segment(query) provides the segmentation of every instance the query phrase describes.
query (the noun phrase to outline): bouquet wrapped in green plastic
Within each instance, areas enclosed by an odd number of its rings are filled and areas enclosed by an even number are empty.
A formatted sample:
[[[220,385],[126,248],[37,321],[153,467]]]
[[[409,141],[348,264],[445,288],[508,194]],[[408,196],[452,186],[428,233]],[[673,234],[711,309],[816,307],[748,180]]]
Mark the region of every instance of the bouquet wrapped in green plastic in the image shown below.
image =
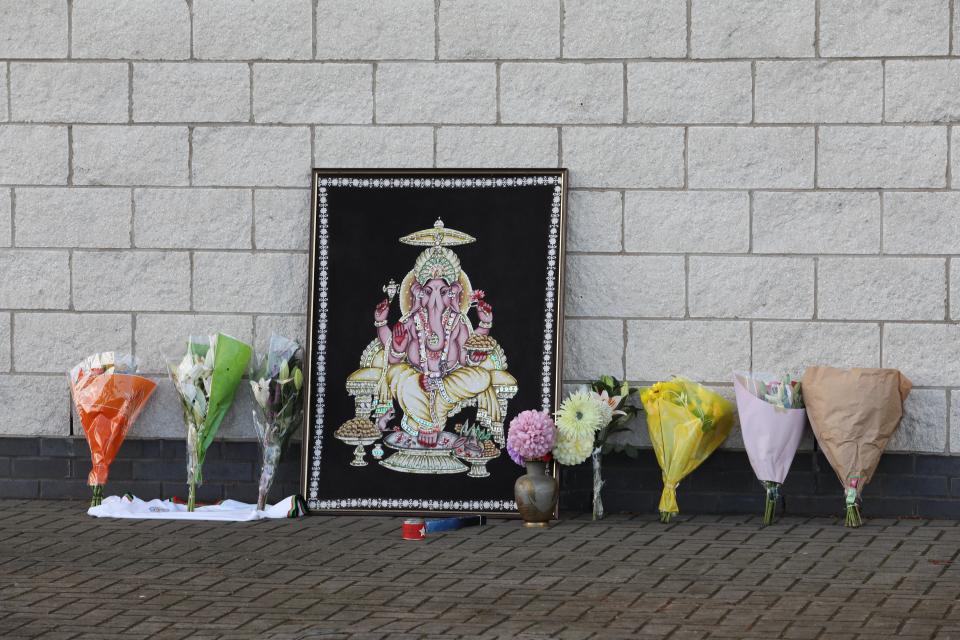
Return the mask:
[[[181,357],[167,360],[168,370],[181,401],[187,434],[187,480],[189,487],[188,511],[194,511],[196,498],[196,486],[202,483],[202,468],[205,455],[234,399],[237,387],[245,371],[252,353],[251,346],[223,333],[208,337],[189,336],[186,354]]]
[[[286,444],[302,423],[303,415],[303,404],[301,392],[303,385],[303,350],[297,342],[275,334],[271,337],[267,353],[257,353],[251,362],[250,383],[256,405],[253,411],[253,418],[260,445],[262,464],[258,495],[257,510],[264,510],[268,493],[272,485],[277,467]]]

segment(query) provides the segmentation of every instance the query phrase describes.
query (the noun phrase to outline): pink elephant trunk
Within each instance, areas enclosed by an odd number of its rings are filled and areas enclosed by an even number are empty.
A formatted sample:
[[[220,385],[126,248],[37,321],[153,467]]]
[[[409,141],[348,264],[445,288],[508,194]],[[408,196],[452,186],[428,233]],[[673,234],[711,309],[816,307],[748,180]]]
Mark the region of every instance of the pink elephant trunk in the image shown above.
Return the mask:
[[[443,299],[435,293],[429,302],[428,315],[428,321],[433,332],[440,336],[443,336],[443,324],[442,319],[444,307]]]

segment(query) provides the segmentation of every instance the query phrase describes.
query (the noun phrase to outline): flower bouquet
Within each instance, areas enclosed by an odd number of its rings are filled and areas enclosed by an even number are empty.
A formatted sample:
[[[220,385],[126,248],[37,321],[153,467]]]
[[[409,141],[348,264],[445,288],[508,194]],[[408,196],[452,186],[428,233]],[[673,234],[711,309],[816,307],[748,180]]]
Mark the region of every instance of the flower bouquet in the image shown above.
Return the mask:
[[[676,489],[680,481],[699,466],[727,437],[733,425],[733,405],[718,394],[690,380],[680,377],[675,377],[669,381],[657,383],[641,392],[641,401],[647,416],[648,430],[657,459],[662,471],[664,486],[659,505],[660,521],[668,523],[679,511],[676,499]]]
[[[525,525],[529,527],[545,527],[553,517],[558,496],[558,486],[555,478],[546,474],[546,465],[552,458],[551,453],[556,441],[557,429],[553,420],[547,411],[526,410],[520,413],[510,422],[506,443],[508,455],[517,464],[526,467],[527,473],[517,479],[514,489],[517,506]]]
[[[845,493],[845,527],[860,527],[862,522],[859,506],[863,487],[869,482],[887,443],[898,427],[903,415],[903,405],[912,387],[912,382],[896,369],[839,369],[828,367],[811,367],[806,369],[802,379],[805,401],[812,428],[820,446],[844,487]]]
[[[251,362],[250,383],[256,405],[253,411],[253,419],[261,449],[262,467],[259,483],[257,509],[261,511],[265,509],[267,496],[274,480],[276,469],[283,451],[291,436],[301,425],[303,417],[303,405],[301,393],[303,382],[302,366],[303,350],[297,342],[275,334],[270,339],[268,353],[257,353]]]
[[[616,434],[629,431],[628,422],[638,414],[639,408],[627,401],[637,390],[611,376],[604,375],[590,384],[589,388],[585,387],[573,393],[565,399],[557,413],[558,439],[555,455],[559,463],[571,466],[582,463],[589,457],[593,466],[592,516],[594,520],[603,519],[604,513],[601,492],[604,483],[601,471],[601,455],[613,451],[622,451],[631,457],[637,457],[637,449],[633,446],[610,438]]]
[[[110,465],[115,458],[129,429],[136,420],[156,387],[155,382],[136,374],[137,369],[133,356],[109,352],[104,352],[89,356],[73,368],[70,373],[71,394],[91,452],[92,468],[88,476],[88,483],[92,488],[91,507],[99,506],[103,499],[103,487],[107,480]]]
[[[191,336],[188,340],[187,353],[180,358],[167,360],[168,370],[181,401],[187,433],[187,479],[189,487],[188,512],[195,509],[196,486],[202,483],[202,468],[206,451],[213,440],[221,423],[233,401],[237,387],[249,362],[252,351],[250,346],[234,338],[220,333],[208,338]]]
[[[806,421],[800,382],[787,375],[777,376],[736,372],[733,377],[743,440],[752,468],[766,490],[766,498],[763,525],[771,525],[774,520],[777,503],[781,501],[781,487],[788,473],[802,436]]]

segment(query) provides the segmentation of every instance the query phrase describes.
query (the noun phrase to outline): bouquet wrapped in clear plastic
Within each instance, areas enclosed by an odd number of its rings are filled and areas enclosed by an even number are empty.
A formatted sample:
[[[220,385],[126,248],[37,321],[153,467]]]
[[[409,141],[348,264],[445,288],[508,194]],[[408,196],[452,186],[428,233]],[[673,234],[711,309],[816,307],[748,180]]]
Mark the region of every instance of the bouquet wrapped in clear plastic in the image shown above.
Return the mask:
[[[845,492],[845,527],[861,527],[860,501],[863,488],[870,481],[887,443],[899,426],[903,415],[903,404],[912,389],[912,382],[896,369],[839,369],[828,367],[809,367],[802,378],[806,406],[812,428],[819,444],[842,484]]]
[[[782,500],[781,487],[788,473],[801,439],[806,423],[806,418],[800,382],[788,375],[777,376],[761,373],[735,372],[733,377],[742,436],[751,466],[766,490],[766,498],[763,525],[773,524],[777,505]]]
[[[604,519],[604,510],[601,493],[604,483],[601,470],[601,456],[612,451],[625,453],[632,458],[636,458],[638,454],[636,447],[614,439],[616,435],[629,431],[628,422],[639,414],[639,407],[629,401],[637,389],[608,375],[603,375],[586,386],[571,393],[563,402],[557,412],[558,440],[554,454],[561,464],[572,466],[579,464],[590,458],[592,466],[592,516],[594,520]]]
[[[292,340],[275,334],[271,336],[267,353],[256,353],[251,363],[250,382],[256,406],[253,411],[254,423],[260,445],[262,464],[258,493],[257,510],[265,509],[267,496],[274,480],[277,465],[290,438],[301,425],[303,418],[303,404],[301,391],[303,387],[303,351],[301,346]]]
[[[676,489],[680,481],[699,466],[727,437],[733,425],[733,405],[720,395],[687,378],[675,377],[671,381],[659,382],[641,392],[641,401],[646,412],[649,435],[659,464],[661,468],[664,485],[659,505],[660,519],[667,524],[679,511],[676,496]]]
[[[180,397],[187,434],[187,480],[189,487],[188,512],[195,509],[196,486],[202,483],[202,471],[205,455],[234,399],[236,390],[253,352],[250,346],[223,333],[208,337],[189,336],[186,354],[181,357],[167,360],[169,374]]]
[[[103,487],[107,480],[110,466],[117,454],[129,429],[136,420],[157,386],[155,382],[136,374],[137,368],[133,356],[111,352],[104,352],[89,356],[73,368],[69,374],[72,398],[91,452],[92,468],[88,476],[88,484],[92,487],[93,495],[90,506],[99,506],[103,499]]]

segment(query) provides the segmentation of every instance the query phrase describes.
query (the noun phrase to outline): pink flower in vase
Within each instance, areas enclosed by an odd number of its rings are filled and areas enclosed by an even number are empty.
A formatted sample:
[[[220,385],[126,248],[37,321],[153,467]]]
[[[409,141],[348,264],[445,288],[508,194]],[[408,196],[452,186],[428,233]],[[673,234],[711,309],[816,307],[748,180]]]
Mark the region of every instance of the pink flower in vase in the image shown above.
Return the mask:
[[[510,422],[507,440],[507,451],[513,461],[518,464],[522,464],[527,461],[542,459],[551,452],[556,438],[556,425],[548,412],[543,411],[527,410],[519,414]]]

